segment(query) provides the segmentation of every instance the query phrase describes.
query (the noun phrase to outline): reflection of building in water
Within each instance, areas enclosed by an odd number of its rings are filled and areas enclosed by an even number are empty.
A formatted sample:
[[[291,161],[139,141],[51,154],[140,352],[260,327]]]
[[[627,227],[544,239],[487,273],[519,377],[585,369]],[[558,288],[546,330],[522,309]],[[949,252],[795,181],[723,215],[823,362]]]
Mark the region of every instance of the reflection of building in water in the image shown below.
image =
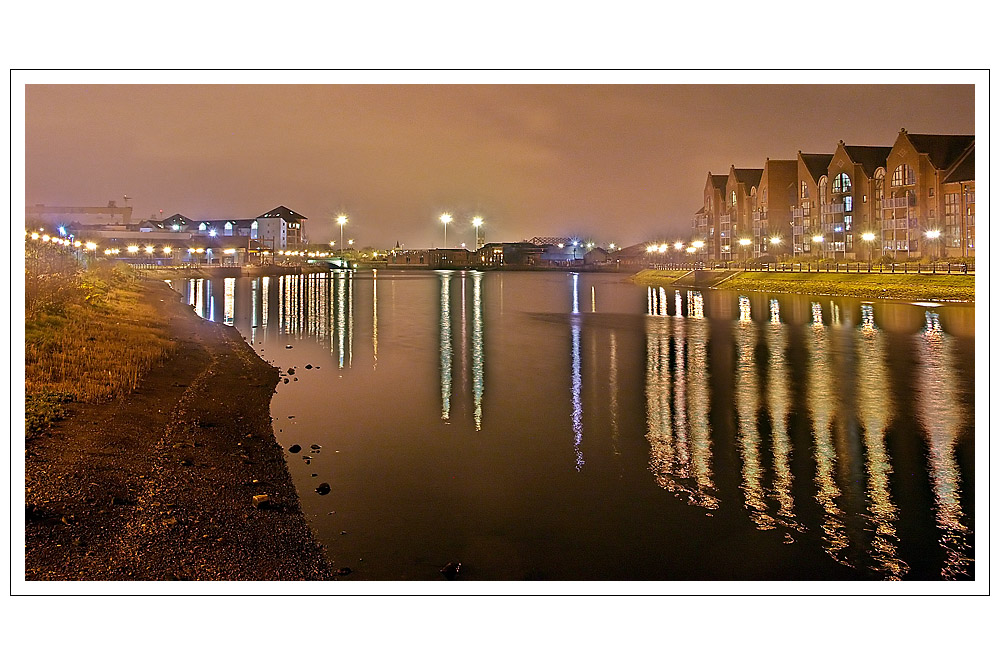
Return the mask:
[[[965,517],[960,502],[962,481],[955,454],[955,446],[963,419],[953,361],[952,338],[942,331],[938,314],[926,311],[926,327],[921,335],[917,380],[918,418],[928,436],[928,464],[935,504],[937,525],[941,533],[939,541],[946,554],[941,574],[943,578],[951,580],[967,575],[972,561],[967,540],[970,530],[965,524]]]
[[[665,309],[653,305],[660,295],[655,292],[648,292],[649,302],[648,313],[654,316],[646,320],[647,350],[646,378],[647,438],[650,443],[650,469],[659,485],[691,504],[713,509],[718,506],[712,478],[711,447],[709,421],[708,379],[706,345],[709,330],[704,320],[677,318],[681,308],[679,293],[675,297],[675,316],[668,319]],[[692,292],[688,292],[688,313],[694,313]]]
[[[898,538],[896,531],[897,509],[892,500],[890,481],[893,469],[885,445],[884,434],[892,418],[893,409],[891,386],[887,375],[885,341],[875,326],[872,305],[862,303],[859,348],[859,365],[865,371],[857,373],[858,414],[863,424],[866,456],[865,464],[868,477],[866,495],[869,518],[874,534],[871,541],[870,554],[874,562],[872,566],[889,580],[899,580],[910,568],[897,556]]]
[[[483,273],[476,272],[472,274],[473,288],[473,313],[472,352],[473,393],[474,409],[475,430],[480,430],[482,426],[482,407],[485,384],[484,379],[484,354],[482,302],[482,283]]]
[[[572,412],[571,417],[574,436],[575,466],[578,471],[582,468],[584,461],[582,450],[583,417],[582,398],[582,376],[580,342],[581,332],[581,323],[578,317],[574,316],[571,321],[571,352],[572,374],[571,382]],[[572,273],[572,293],[573,297],[572,308],[573,315],[579,315],[579,273]]]
[[[762,485],[763,470],[760,459],[760,439],[757,427],[758,395],[757,371],[754,354],[757,332],[751,317],[749,299],[741,295],[739,299],[740,319],[736,326],[737,362],[737,373],[735,382],[736,406],[738,418],[737,439],[742,460],[742,480],[741,487],[744,493],[744,500],[752,521],[758,529],[772,529],[776,522],[767,512],[767,505]]]
[[[786,332],[781,324],[779,303],[777,299],[770,299],[770,323],[766,332],[769,352],[768,364],[767,400],[772,424],[772,456],[774,468],[774,486],[772,495],[778,504],[777,516],[780,523],[788,527],[801,531],[803,527],[795,521],[794,502],[792,491],[793,477],[790,464],[792,449],[788,434],[788,417],[791,401],[789,393],[789,373],[786,360],[787,340]]]
[[[235,279],[230,277],[224,279],[224,316],[223,323],[227,325],[232,326],[234,322]]]
[[[836,397],[833,385],[828,333],[823,324],[820,304],[814,302],[812,306],[813,322],[811,329],[812,337],[812,348],[808,350],[809,363],[808,380],[808,402],[814,429],[814,453],[816,465],[815,481],[817,486],[816,499],[824,513],[822,527],[824,535],[825,549],[835,561],[845,563],[843,552],[849,544],[845,531],[844,514],[836,503],[841,494],[835,479],[836,454],[833,443],[832,429]]]
[[[377,285],[377,270],[373,270],[373,277],[372,286],[373,302],[372,309],[373,313],[372,334],[373,356],[373,368],[377,368],[378,360],[378,308]]]

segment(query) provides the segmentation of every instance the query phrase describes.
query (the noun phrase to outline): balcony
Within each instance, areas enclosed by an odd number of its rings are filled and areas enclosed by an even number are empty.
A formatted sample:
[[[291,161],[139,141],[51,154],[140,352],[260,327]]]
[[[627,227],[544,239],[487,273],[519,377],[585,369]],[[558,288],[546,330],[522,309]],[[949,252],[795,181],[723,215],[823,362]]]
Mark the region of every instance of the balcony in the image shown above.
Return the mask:
[[[911,196],[904,197],[892,198],[882,200],[882,209],[896,209],[900,208],[904,209],[909,207],[916,206],[915,197]]]
[[[720,224],[730,224],[731,222],[731,215],[721,215],[720,214],[719,219]]]
[[[821,213],[826,214],[836,214],[845,212],[845,205],[841,203],[839,204],[826,204],[821,207]]]
[[[792,208],[792,215],[793,219],[800,219],[805,216],[805,212],[803,208]]]

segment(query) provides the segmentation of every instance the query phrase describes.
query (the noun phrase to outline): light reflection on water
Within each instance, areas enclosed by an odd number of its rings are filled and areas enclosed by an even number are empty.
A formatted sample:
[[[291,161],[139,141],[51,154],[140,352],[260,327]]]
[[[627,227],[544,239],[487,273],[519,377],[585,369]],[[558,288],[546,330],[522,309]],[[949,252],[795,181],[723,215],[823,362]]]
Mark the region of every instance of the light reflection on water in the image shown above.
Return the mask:
[[[338,271],[315,275],[172,282],[198,315],[236,326],[265,358],[282,367],[303,366],[307,354],[319,348],[335,361],[327,374],[296,374],[296,383],[280,385],[272,409],[292,404],[298,416],[275,434],[286,447],[310,431],[320,444],[331,431],[350,458],[314,456],[308,469],[289,464],[304,506],[332,552],[362,555],[408,538],[401,549],[430,547],[403,526],[412,523],[449,544],[457,534],[509,556],[512,563],[534,562],[544,573],[498,564],[480,577],[741,577],[740,570],[708,556],[680,575],[662,563],[683,560],[680,549],[719,531],[738,560],[786,562],[770,575],[907,579],[912,577],[967,578],[973,574],[971,505],[964,496],[959,452],[971,448],[971,338],[957,339],[944,330],[949,321],[971,321],[961,311],[921,312],[922,330],[912,327],[914,306],[783,296],[760,298],[725,292],[636,287],[608,277],[579,274],[518,275],[452,271],[411,274]],[[921,463],[933,501],[927,505],[894,478],[898,460],[914,456],[919,444],[897,422],[901,404],[911,404],[927,444]],[[419,511],[421,501],[394,497],[418,471],[435,507],[449,507],[440,525]],[[415,565],[371,564],[373,578],[420,577]],[[338,522],[356,517],[371,542],[344,543]],[[312,474],[330,474],[335,491],[324,499],[311,492]],[[627,548],[632,569],[620,571],[603,567],[618,547]],[[702,522],[679,523],[672,503],[699,508]],[[936,527],[932,544],[908,528],[924,516]],[[438,467],[464,482],[454,493],[433,478]],[[657,494],[646,495],[635,472],[638,453],[642,472]],[[352,364],[355,336],[359,344],[372,363]],[[915,368],[913,387],[897,383],[903,366]],[[378,496],[365,493],[373,477],[382,480]],[[561,543],[574,544],[572,561],[561,555]],[[331,515],[322,503],[333,501],[339,510]],[[422,443],[411,451],[404,444],[411,438]]]
[[[935,312],[926,311],[926,328],[922,331],[917,392],[919,406],[918,417],[928,436],[928,466],[933,489],[937,523],[941,532],[940,544],[946,554],[941,573],[942,578],[951,580],[964,576],[971,562],[967,540],[968,532],[960,502],[961,476],[955,456],[955,445],[963,419],[957,389],[952,354],[953,340],[942,331],[939,315]]]

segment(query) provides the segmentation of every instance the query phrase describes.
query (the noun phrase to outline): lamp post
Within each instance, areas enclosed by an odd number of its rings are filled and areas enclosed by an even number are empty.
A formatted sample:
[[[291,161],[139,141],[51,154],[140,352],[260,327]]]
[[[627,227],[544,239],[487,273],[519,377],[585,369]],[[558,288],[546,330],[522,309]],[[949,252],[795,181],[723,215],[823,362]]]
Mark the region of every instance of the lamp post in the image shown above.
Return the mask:
[[[480,216],[475,216],[472,220],[472,224],[475,230],[476,238],[475,248],[477,252],[480,247],[479,240],[479,229],[483,223],[483,218]]]
[[[872,262],[873,248],[873,244],[876,237],[874,233],[870,232],[864,232],[862,235],[862,240],[868,243],[868,256],[869,270]]]
[[[342,257],[343,255],[343,247],[344,249],[343,239],[344,227],[348,221],[348,217],[345,215],[339,215],[336,220],[338,225],[340,226],[341,240],[340,244],[341,252]]]
[[[820,235],[812,236],[813,243],[820,246],[820,256],[822,259],[823,248],[822,244],[824,241],[824,236]]]
[[[748,248],[752,243],[751,239],[746,238],[742,238],[738,241],[742,249],[741,253],[743,257],[744,271],[746,268],[746,252]]]
[[[940,230],[930,230],[925,233],[925,235],[928,239],[932,241],[939,239],[940,235]],[[929,253],[931,257],[932,261],[936,261],[937,257],[934,256],[934,253]]]
[[[445,213],[440,216],[440,220],[444,226],[444,248],[447,248],[447,226],[453,219],[451,215],[447,213]]]

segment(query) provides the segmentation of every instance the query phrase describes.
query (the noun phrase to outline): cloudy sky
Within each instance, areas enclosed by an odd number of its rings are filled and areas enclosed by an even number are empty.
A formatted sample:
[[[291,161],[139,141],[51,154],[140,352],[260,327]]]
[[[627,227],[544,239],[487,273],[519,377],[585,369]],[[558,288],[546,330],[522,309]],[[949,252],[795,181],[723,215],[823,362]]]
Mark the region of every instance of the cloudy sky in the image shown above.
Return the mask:
[[[79,85],[27,85],[25,89],[25,204],[99,205],[128,196],[138,218],[181,213],[194,219],[249,218],[282,204],[308,217],[307,236],[316,243],[340,238],[333,218],[342,211],[351,217],[346,234],[359,245],[425,247],[444,244],[439,214],[448,211],[456,218],[448,232],[448,245],[474,241],[470,217],[482,214],[488,241],[517,241],[538,235],[572,236],[625,245],[654,238],[684,238],[700,202],[707,173],[726,173],[730,167],[761,168],[765,159],[795,159],[796,151],[832,153],[839,139],[854,145],[892,145],[901,126],[913,133],[975,134],[973,85],[788,85],[775,83],[763,85],[343,85]]]

